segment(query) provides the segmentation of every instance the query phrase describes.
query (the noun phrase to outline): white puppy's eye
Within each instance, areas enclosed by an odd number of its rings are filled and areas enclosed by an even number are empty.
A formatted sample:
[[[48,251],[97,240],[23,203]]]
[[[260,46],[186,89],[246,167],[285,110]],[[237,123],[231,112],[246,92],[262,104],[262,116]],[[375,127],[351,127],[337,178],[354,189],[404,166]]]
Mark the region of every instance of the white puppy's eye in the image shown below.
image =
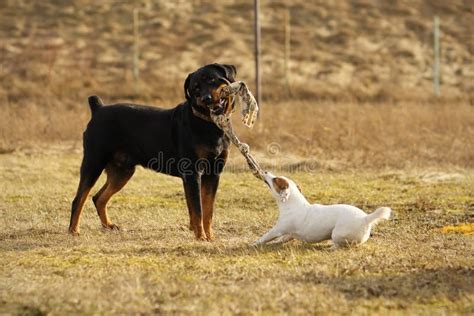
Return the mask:
[[[279,196],[281,202],[286,202],[288,199],[290,194],[289,183],[287,180],[281,177],[276,177],[272,179],[273,186],[275,191]]]

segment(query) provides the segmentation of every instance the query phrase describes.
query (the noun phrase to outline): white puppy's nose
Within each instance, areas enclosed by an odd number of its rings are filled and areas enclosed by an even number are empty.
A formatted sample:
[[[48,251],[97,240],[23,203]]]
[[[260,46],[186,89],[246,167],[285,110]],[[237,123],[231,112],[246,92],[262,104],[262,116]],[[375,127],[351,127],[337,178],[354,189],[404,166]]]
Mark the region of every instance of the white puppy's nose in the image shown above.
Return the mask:
[[[273,174],[267,171],[265,171],[264,174],[264,179],[268,184],[275,176]]]

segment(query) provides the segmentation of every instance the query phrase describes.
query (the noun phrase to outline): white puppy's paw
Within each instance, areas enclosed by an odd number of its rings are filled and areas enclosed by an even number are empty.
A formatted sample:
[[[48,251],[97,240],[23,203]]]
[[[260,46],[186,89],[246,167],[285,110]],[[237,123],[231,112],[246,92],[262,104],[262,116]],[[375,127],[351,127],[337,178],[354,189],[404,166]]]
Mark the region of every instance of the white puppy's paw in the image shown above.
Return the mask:
[[[340,249],[340,246],[336,244],[332,243],[334,244],[330,245],[332,246],[328,248],[328,251],[336,251],[336,250]]]
[[[255,243],[250,244],[250,246],[255,248],[256,247],[262,246],[262,245],[266,243],[262,242],[260,239],[254,242]]]

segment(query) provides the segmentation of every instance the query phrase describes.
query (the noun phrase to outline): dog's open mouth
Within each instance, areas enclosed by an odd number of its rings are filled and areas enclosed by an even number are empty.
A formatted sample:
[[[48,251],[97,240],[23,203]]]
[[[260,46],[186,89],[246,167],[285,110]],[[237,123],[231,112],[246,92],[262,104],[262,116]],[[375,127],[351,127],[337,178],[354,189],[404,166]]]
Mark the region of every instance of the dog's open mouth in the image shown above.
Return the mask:
[[[214,115],[218,115],[227,114],[230,100],[229,96],[223,96],[222,93],[222,89],[223,89],[228,86],[228,83],[224,83],[226,84],[222,84],[216,89],[212,92],[213,99],[217,99],[217,101],[210,105],[209,106],[210,112]]]
[[[210,111],[215,115],[220,115],[227,111],[226,110],[228,105],[228,99],[226,98],[221,98],[223,99],[219,99],[219,101],[214,103],[209,106]]]

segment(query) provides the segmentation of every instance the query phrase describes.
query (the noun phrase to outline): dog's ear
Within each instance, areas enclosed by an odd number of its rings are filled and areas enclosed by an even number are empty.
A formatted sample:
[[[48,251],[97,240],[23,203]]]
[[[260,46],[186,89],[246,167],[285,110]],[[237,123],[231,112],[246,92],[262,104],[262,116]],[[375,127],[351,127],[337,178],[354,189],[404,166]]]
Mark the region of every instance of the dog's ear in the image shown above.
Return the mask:
[[[282,202],[286,202],[289,198],[290,194],[289,183],[286,179],[278,177],[276,177],[271,181],[273,181],[273,185],[280,198],[281,203]]]
[[[236,67],[233,65],[226,64],[224,65],[223,65],[226,70],[226,76],[229,80],[230,81],[234,82],[236,77],[237,73]]]
[[[194,73],[189,73],[187,77],[184,84],[184,92],[185,96],[188,101],[191,101],[191,96],[189,90],[189,89],[191,78],[192,77]]]
[[[237,74],[236,68],[234,65],[226,64],[214,64],[218,67],[224,70],[226,78],[231,82],[235,82],[235,78]]]

